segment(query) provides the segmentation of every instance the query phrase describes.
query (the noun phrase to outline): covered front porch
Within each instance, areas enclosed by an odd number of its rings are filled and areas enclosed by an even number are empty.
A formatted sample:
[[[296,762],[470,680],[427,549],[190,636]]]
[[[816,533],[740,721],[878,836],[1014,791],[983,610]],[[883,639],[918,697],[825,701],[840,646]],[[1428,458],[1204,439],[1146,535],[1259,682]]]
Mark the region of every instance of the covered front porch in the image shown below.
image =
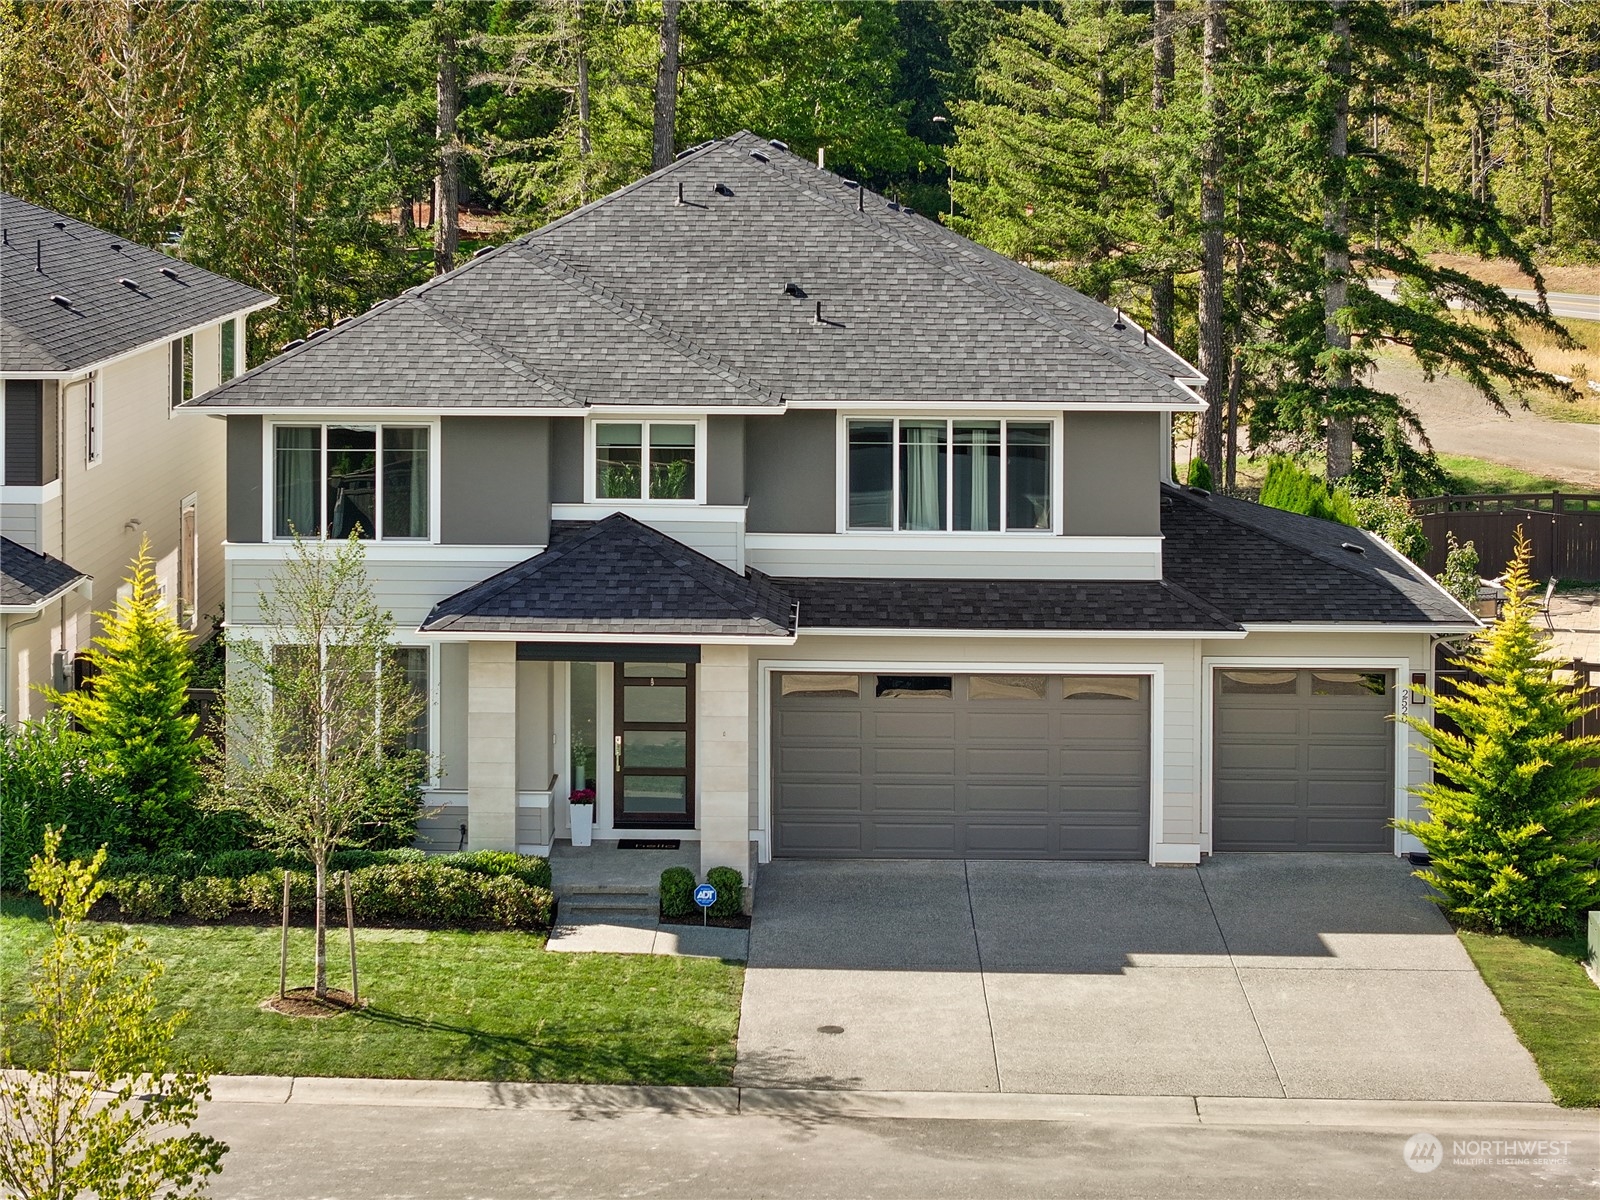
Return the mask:
[[[752,783],[751,646],[794,640],[793,605],[760,577],[743,576],[624,516],[553,532],[548,550],[437,605],[418,633],[439,640],[437,787],[429,791],[418,843],[433,850],[492,849],[547,854],[556,842],[573,842],[575,800],[592,793],[593,841],[676,841],[695,855],[699,872],[726,865],[751,875]]]

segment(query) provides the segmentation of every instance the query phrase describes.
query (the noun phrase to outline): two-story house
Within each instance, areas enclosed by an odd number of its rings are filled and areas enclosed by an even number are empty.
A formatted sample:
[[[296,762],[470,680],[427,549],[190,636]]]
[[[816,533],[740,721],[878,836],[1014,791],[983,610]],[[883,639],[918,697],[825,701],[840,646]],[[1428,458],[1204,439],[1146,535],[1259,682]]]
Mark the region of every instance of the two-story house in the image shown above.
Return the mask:
[[[597,789],[597,836],[698,840],[703,865],[752,866],[773,856],[1100,858],[1186,864],[1222,850],[1404,850],[1391,826],[1427,766],[1398,715],[1431,671],[1435,639],[1477,626],[1431,579],[1370,534],[1171,485],[1168,472],[1171,415],[1201,409],[1196,369],[1119,314],[748,133],[691,150],[671,166],[340,325],[192,402],[228,419],[228,622],[249,627],[291,532],[368,537],[368,570],[431,703],[425,738],[438,760],[427,825],[435,845],[533,849],[567,836],[569,792]]]
[[[95,634],[93,611],[111,607],[142,538],[148,535],[162,586],[181,622],[198,635],[222,601],[226,432],[221,421],[174,419],[178,405],[233,378],[243,368],[246,315],[275,301],[271,296],[49,210],[0,193],[0,373],[4,394],[0,415],[4,475],[0,482],[0,712],[8,723],[41,716],[46,703],[36,686],[70,687],[73,657]]]

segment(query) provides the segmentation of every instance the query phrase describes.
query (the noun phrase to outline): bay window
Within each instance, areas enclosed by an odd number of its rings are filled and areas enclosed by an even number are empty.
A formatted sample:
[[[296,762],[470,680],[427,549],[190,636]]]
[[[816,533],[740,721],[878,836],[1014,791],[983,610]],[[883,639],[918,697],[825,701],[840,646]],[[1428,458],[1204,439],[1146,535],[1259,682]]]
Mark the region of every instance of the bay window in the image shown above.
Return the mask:
[[[846,527],[851,530],[1000,532],[1049,531],[1053,528],[1053,426],[1049,421],[996,419],[881,419],[847,421],[846,471],[848,480]]]
[[[430,535],[429,428],[406,426],[281,425],[274,428],[273,457],[273,535],[344,538],[355,532],[362,538],[395,539],[427,539]]]
[[[627,422],[598,421],[594,423],[593,490],[594,500],[669,500],[692,501],[698,498],[697,449],[700,426],[693,422],[644,420]]]

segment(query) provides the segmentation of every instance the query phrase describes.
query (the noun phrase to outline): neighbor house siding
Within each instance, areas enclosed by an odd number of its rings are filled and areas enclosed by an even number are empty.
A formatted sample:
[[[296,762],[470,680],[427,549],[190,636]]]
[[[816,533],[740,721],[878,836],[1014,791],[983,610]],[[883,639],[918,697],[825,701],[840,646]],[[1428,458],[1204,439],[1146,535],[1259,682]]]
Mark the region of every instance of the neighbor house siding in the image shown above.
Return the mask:
[[[745,470],[750,497],[746,528],[751,532],[830,533],[837,529],[836,492],[837,417],[832,410],[793,410],[777,417],[754,417],[745,419]]]
[[[526,416],[446,417],[440,421],[440,538],[446,544],[497,545],[542,545],[548,542],[551,456],[549,418]]]
[[[1064,413],[1062,457],[1062,510],[1064,534],[1087,536],[1160,536],[1159,482],[1162,470],[1160,413],[1069,412]]]

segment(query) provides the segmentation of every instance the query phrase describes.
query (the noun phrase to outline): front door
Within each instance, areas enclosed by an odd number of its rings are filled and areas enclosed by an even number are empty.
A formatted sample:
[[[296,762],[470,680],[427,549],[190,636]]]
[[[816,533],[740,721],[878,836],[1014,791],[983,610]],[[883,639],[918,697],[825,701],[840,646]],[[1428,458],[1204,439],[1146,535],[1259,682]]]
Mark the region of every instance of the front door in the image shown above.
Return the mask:
[[[693,796],[694,694],[692,665],[683,663],[621,663],[616,668],[614,692],[614,823],[616,827],[693,828]]]

